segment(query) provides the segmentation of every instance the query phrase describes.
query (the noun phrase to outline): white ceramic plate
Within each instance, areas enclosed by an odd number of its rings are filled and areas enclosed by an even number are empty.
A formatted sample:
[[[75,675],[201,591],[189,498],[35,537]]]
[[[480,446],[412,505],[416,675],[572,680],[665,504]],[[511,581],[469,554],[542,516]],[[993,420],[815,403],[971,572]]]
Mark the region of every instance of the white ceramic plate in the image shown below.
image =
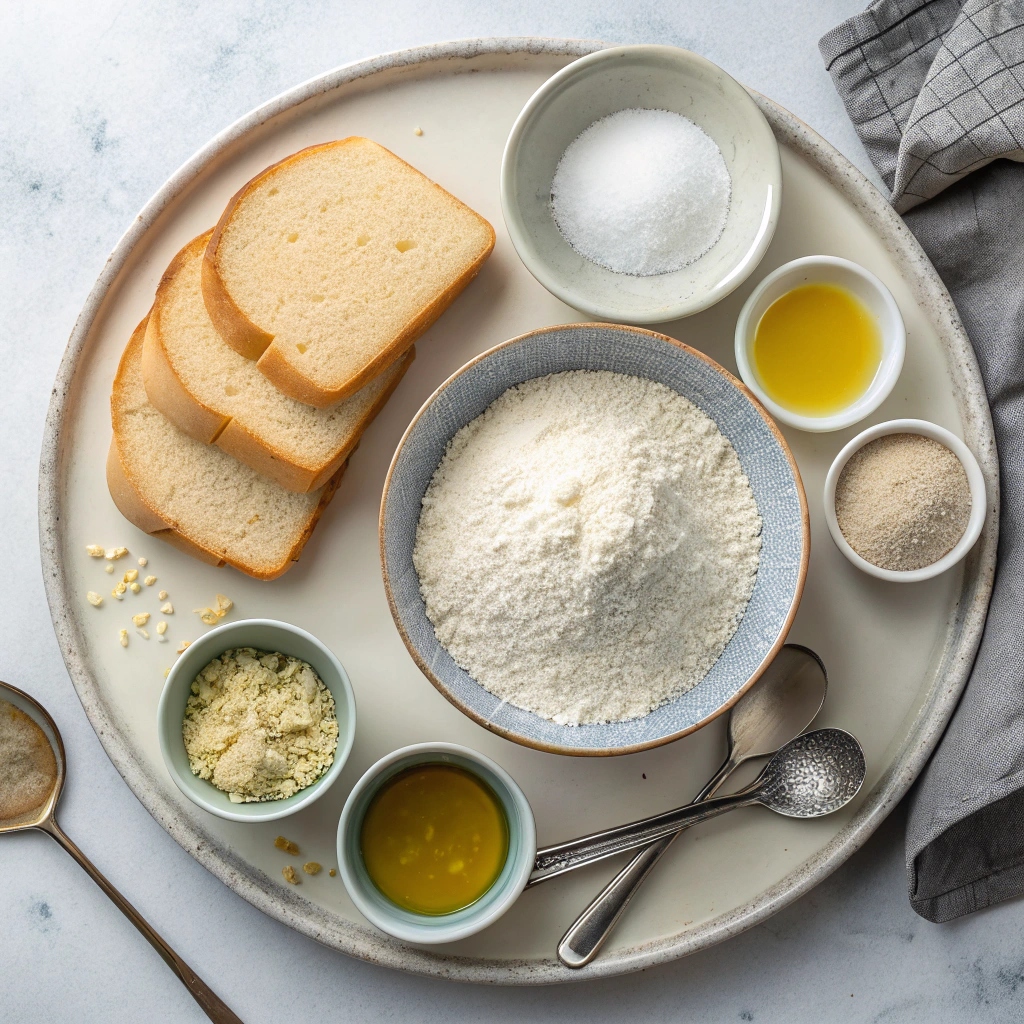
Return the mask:
[[[904,226],[859,172],[792,116],[760,97],[758,101],[782,145],[784,205],[773,243],[753,278],[719,305],[664,329],[734,370],[732,339],[736,314],[761,275],[802,254],[824,252],[855,260],[883,279],[901,308],[909,336],[904,374],[875,417],[918,416],[946,426],[967,441],[987,475],[990,506],[984,535],[962,565],[926,583],[895,586],[867,577],[847,562],[828,538],[819,502],[811,503],[812,551],[805,596],[789,639],[818,651],[830,671],[830,693],[819,724],[847,728],[865,745],[869,776],[856,802],[836,815],[813,822],[787,821],[755,807],[708,823],[674,846],[638,896],[599,959],[571,973],[554,958],[558,937],[619,865],[599,865],[527,892],[496,925],[471,939],[426,951],[389,938],[367,925],[327,870],[288,887],[280,875],[289,858],[273,847],[280,825],[227,822],[199,810],[178,792],[164,769],[157,742],[156,706],[177,643],[205,631],[191,609],[208,605],[218,591],[235,600],[234,616],[281,618],[305,628],[330,646],[349,671],[359,709],[357,738],[342,776],[319,801],[288,819],[286,833],[308,857],[332,868],[335,833],[344,798],[366,767],[394,748],[422,741],[460,742],[494,759],[520,783],[536,813],[539,843],[546,844],[673,806],[699,790],[723,757],[725,719],[665,747],[615,758],[571,758],[528,749],[493,735],[454,709],[417,670],[390,617],[380,573],[377,538],[380,495],[390,459],[403,431],[426,397],[465,361],[506,339],[546,325],[579,320],[526,272],[503,229],[497,190],[505,137],[524,103],[547,77],[596,44],[516,38],[459,42],[379,57],[326,74],[265,105],[225,131],[172,177],[140,214],[111,257],[72,335],[55,387],[42,451],[40,518],[45,581],[59,643],[84,707],[113,762],[151,813],[198,860],[259,909],[330,946],[378,963],[445,978],[524,984],[602,976],[638,969],[711,945],[764,919],[815,885],[862,844],[914,779],[953,710],[976,649],[991,588],[997,529],[996,459],[990,420],[974,358],[948,295]],[[109,391],[119,353],[150,303],[162,270],[182,244],[214,223],[229,196],[256,171],[302,146],[355,133],[372,136],[487,216],[499,233],[496,249],[479,276],[418,344],[418,358],[355,454],[344,482],[295,569],[271,584],[200,564],[127,525],[108,498],[102,472],[109,436]],[[92,609],[84,596],[111,579],[83,550],[87,543],[122,544],[145,556],[175,605],[167,645],[132,636],[127,651],[116,640],[133,607],[128,599]],[[820,494],[828,466],[855,429],[822,435],[785,431],[809,494]],[[134,601],[155,605],[145,589]]]

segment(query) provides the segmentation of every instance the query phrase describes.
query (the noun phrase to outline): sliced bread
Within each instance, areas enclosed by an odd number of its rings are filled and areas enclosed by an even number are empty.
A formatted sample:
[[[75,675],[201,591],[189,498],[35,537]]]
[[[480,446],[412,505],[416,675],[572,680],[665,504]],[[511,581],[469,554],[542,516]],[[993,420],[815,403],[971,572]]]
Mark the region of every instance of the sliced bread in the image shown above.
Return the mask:
[[[142,361],[143,380],[150,402],[179,428],[203,443],[216,443],[221,449],[289,489],[304,492],[317,489],[330,479],[357,445],[364,430],[383,407],[414,357],[413,348],[351,397],[325,409],[317,409],[283,395],[258,369],[254,362],[242,356],[224,342],[208,316],[201,292],[202,257],[212,232],[207,232],[186,245],[171,262],[159,285],[146,330]]]
[[[365,138],[352,137],[302,150],[260,173],[232,198],[215,228],[203,261],[202,286],[206,305],[216,329],[237,352],[258,362],[259,368],[282,392],[321,409],[355,393],[396,360],[436,319],[476,274],[494,246],[494,230],[488,222],[390,151]]]
[[[118,365],[111,396],[113,436],[107,462],[107,483],[117,509],[138,527],[211,564],[230,564],[251,576],[271,580],[286,571],[297,558],[337,485],[342,469],[322,489],[305,495],[289,491],[217,448],[192,439],[172,424],[148,400],[142,380],[142,350],[146,324],[144,320],[134,331]]]

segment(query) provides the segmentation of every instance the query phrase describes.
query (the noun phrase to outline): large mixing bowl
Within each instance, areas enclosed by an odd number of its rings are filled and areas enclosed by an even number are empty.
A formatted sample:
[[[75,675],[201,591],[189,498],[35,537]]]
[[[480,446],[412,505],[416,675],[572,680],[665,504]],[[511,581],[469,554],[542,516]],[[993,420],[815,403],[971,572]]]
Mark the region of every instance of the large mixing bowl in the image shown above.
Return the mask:
[[[384,582],[391,610],[403,640],[420,669],[447,699],[478,723],[510,740],[546,751],[576,755],[613,755],[655,747],[693,732],[726,711],[755,682],[784,643],[800,601],[809,558],[809,522],[805,494],[795,460],[774,422],[744,385],[711,359],[672,338],[639,328],[604,324],[578,324],[546,328],[505,342],[472,360],[441,385],[417,413],[398,446],[385,483],[380,516],[380,543]],[[427,615],[412,557],[422,498],[451,438],[509,388],[536,377],[577,369],[610,371],[655,380],[686,397],[710,417],[733,446],[749,479],[763,523],[760,562],[752,596],[737,630],[717,662],[698,685],[640,718],[608,724],[561,725],[500,701],[457,664],[436,637]]]

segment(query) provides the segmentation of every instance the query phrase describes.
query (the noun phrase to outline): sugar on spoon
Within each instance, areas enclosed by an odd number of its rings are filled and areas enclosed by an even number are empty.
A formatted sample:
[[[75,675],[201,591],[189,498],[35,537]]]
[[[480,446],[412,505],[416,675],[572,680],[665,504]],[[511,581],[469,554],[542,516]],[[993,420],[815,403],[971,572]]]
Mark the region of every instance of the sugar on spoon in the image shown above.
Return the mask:
[[[811,725],[823,705],[827,690],[827,673],[820,659],[813,651],[799,645],[790,644],[783,647],[762,676],[731,710],[728,727],[728,754],[720,768],[694,799],[695,804],[712,798],[740,764],[752,759],[769,756],[788,741],[798,736]],[[562,963],[571,968],[579,968],[591,962],[615,927],[626,907],[661,857],[678,835],[678,831],[641,849],[579,916],[561,939],[557,952]]]
[[[61,736],[52,718],[40,704],[19,689],[0,681],[0,716],[6,716],[6,721],[0,721],[0,834],[36,829],[49,835],[73,857],[151,944],[188,989],[195,1000],[214,1024],[242,1024],[241,1020],[173,950],[60,829],[55,818],[55,811],[65,780],[65,755]],[[49,745],[52,757],[45,750],[44,742]]]

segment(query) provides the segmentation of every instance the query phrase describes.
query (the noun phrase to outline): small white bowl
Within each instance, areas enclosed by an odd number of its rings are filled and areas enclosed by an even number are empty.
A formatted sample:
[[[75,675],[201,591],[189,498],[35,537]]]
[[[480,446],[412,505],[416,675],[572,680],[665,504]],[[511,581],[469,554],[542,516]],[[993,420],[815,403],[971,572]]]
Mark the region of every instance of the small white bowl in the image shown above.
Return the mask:
[[[836,257],[817,255],[800,258],[781,266],[762,280],[746,301],[737,320],[735,335],[735,356],[741,378],[776,419],[799,429],[812,432],[827,432],[845,428],[865,418],[878,408],[891,392],[902,371],[906,347],[905,326],[897,304],[887,287],[873,274],[853,262]],[[871,385],[859,399],[842,411],[829,416],[809,416],[794,412],[775,402],[765,391],[754,368],[753,349],[757,326],[767,309],[779,298],[796,287],[808,284],[833,284],[847,289],[864,303],[879,327],[882,346],[882,358]]]
[[[513,244],[526,267],[543,286],[569,305],[597,319],[633,323],[654,323],[674,320],[696,313],[725,297],[747,278],[767,250],[778,220],[781,198],[781,164],[778,145],[764,116],[746,90],[720,68],[692,52],[671,46],[638,45],[607,48],[574,61],[543,84],[522,110],[507,140],[502,163],[500,189],[503,215]],[[732,200],[723,235],[709,251],[688,266],[668,274],[640,277],[616,273],[584,258],[571,247],[557,228],[550,209],[551,185],[558,162],[568,146],[595,121],[623,108],[663,108],[689,117],[718,144],[732,177]]]
[[[916,419],[898,419],[876,425],[865,430],[850,441],[838,454],[827,475],[824,490],[824,511],[829,530],[836,545],[851,563],[870,575],[892,582],[916,582],[926,580],[941,574],[963,559],[979,538],[984,524],[987,505],[985,481],[976,458],[964,442],[948,430],[930,422]],[[853,549],[841,531],[835,511],[835,497],[838,480],[849,459],[864,446],[879,437],[901,433],[915,433],[934,440],[952,451],[960,461],[966,473],[971,495],[971,512],[963,535],[954,547],[935,563],[915,570],[898,571],[881,568],[866,560]]]
[[[456,941],[483,930],[504,914],[524,890],[536,860],[536,831],[532,810],[523,792],[508,773],[492,760],[466,747],[450,743],[424,743],[400,748],[371,765],[348,796],[338,827],[337,852],[341,877],[354,904],[369,921],[383,931],[399,939],[420,944],[435,944]],[[473,904],[454,913],[436,916],[413,913],[394,904],[377,889],[367,873],[360,850],[361,827],[366,812],[374,796],[383,784],[400,772],[416,764],[450,764],[465,769],[485,782],[502,804],[509,830],[509,852],[503,869],[490,889]]]
[[[334,654],[310,633],[288,623],[265,619],[250,619],[227,623],[213,629],[192,643],[178,658],[165,683],[158,707],[158,737],[165,766],[180,791],[198,806],[220,817],[241,822],[264,822],[286,817],[309,805],[325,793],[341,773],[354,741],[356,715],[354,694],[345,670]],[[250,647],[293,656],[309,663],[333,695],[340,734],[333,762],[324,775],[309,786],[287,798],[262,802],[232,803],[227,794],[208,781],[192,774],[182,734],[185,709],[194,679],[207,664],[228,649]]]

